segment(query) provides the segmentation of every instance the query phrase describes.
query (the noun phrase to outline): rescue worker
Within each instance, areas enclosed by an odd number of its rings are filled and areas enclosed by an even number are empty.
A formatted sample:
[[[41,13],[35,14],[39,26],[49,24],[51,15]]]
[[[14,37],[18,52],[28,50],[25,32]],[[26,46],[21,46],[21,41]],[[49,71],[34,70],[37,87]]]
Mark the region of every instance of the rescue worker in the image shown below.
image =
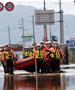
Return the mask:
[[[47,58],[47,54],[50,53],[50,48],[48,48],[44,45],[42,45],[42,46],[37,52],[37,54],[35,51],[35,55],[38,57],[36,57],[38,62],[38,68],[39,66],[38,71],[38,73],[40,69],[42,73],[45,72],[50,72],[50,60],[51,59]],[[39,63],[39,61],[40,61],[40,62]]]
[[[49,44],[49,48],[46,47],[45,50],[46,54],[45,65],[45,72],[51,72],[51,55],[50,57],[51,54],[54,49],[51,44],[50,46]]]
[[[4,69],[4,72],[6,75],[7,71],[7,64],[5,59],[4,56],[5,50],[4,52],[4,47],[2,47],[0,51],[0,61]]]
[[[33,47],[30,47],[29,50],[29,57],[33,56]]]
[[[60,72],[60,55],[59,51],[57,47],[53,47],[55,48],[53,49],[51,55],[50,53],[51,61],[51,65],[50,63],[51,67],[51,72]]]
[[[26,47],[25,46],[23,54],[23,58],[28,58],[29,56],[29,49],[30,48]]]
[[[37,57],[36,57],[38,62],[40,63],[36,63],[39,65],[36,66],[40,67],[36,70],[39,70],[37,71],[43,73],[44,71],[44,54],[42,49],[41,47],[37,53]]]
[[[5,53],[5,57],[7,65],[7,73],[9,74],[13,74],[13,59],[14,55],[12,50],[10,46],[7,46],[6,49]]]
[[[40,44],[37,44],[35,48],[34,50],[33,48],[33,55],[36,60],[37,68],[37,72],[42,73],[44,72],[43,67],[43,59],[44,59],[42,50]]]
[[[42,47],[39,45],[36,46],[36,50],[34,50],[34,52],[35,54],[33,55],[36,59],[37,60],[37,66],[38,68],[37,69],[38,72],[44,73],[43,72],[49,72],[50,71],[50,63],[49,60],[47,60],[47,57],[46,56],[48,52],[50,52],[50,49],[43,45],[42,45]],[[47,61],[48,61],[48,62]],[[49,64],[49,65],[48,65]],[[41,71],[40,71],[41,70]]]
[[[50,65],[48,58],[47,60],[47,55],[50,50],[49,51],[49,47],[48,49],[47,47],[43,45],[41,48],[41,51],[43,55],[42,54],[43,58],[42,57],[43,61],[42,59],[43,67],[42,65],[43,69],[43,72],[49,72],[50,68],[50,67],[49,63]]]

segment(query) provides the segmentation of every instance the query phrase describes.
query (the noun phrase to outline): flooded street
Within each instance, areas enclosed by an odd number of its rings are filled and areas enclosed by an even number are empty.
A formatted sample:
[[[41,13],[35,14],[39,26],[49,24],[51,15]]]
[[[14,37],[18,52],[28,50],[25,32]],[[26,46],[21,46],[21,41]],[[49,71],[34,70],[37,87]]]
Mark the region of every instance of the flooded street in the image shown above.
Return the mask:
[[[27,75],[23,74],[25,75],[21,74],[22,75],[18,74],[12,75],[7,75],[5,76],[4,74],[0,74],[0,90],[74,90],[75,88],[75,73],[74,72],[70,73],[71,72],[67,73],[59,73],[45,74],[41,74],[33,75],[35,74],[28,75],[30,74]]]
[[[0,90],[75,90],[75,0],[8,0],[0,0],[0,48]]]

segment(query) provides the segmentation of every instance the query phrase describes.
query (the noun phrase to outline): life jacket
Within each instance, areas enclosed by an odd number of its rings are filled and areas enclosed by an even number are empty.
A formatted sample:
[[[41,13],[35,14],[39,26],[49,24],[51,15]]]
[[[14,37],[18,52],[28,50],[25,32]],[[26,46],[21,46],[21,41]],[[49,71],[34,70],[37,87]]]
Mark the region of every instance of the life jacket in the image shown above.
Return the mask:
[[[0,61],[3,62],[4,60],[4,51],[0,51]]]
[[[8,52],[9,56],[9,59],[13,59],[13,55],[12,51],[10,51]]]
[[[50,55],[51,59],[55,57],[55,50],[52,46],[50,49],[51,54],[50,52]]]
[[[7,60],[9,59],[9,52],[7,51],[5,51],[4,55],[4,59]]]
[[[39,58],[39,51],[40,50],[36,51],[36,58]]]
[[[23,55],[27,56],[27,51],[25,51],[24,50]]]
[[[27,57],[31,56],[30,55],[30,51],[28,49],[27,53]]]
[[[2,52],[0,50],[0,61],[2,58]]]
[[[44,55],[42,51],[43,50],[39,50],[38,52],[37,50],[37,54],[36,58],[41,59],[45,58],[44,57]]]
[[[33,51],[31,50],[30,49],[29,54],[30,57],[33,56]]]
[[[56,60],[60,59],[60,52],[56,49],[54,49],[52,53],[51,52],[50,57]]]
[[[56,59],[60,59],[60,53],[57,49],[55,53],[56,55]]]

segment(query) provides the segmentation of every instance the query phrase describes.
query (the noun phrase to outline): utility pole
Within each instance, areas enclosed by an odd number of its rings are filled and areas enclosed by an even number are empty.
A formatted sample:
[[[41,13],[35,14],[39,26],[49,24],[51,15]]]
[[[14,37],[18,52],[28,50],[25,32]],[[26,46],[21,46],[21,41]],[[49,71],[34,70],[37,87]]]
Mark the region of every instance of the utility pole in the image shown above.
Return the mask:
[[[63,22],[63,10],[61,8],[61,0],[59,0],[59,7],[60,19],[60,44],[64,44],[64,35]]]
[[[51,40],[51,23],[50,26],[50,34],[49,32],[50,36],[50,42]]]
[[[34,16],[32,14],[32,20],[33,32],[33,43],[35,47],[35,33],[34,22]]]
[[[8,25],[8,33],[9,45],[11,44],[10,37],[10,27]]]
[[[35,49],[35,32],[34,21],[34,15],[32,15],[32,20],[33,32],[33,43]],[[37,60],[35,60],[35,71],[36,73],[35,74],[37,75]],[[37,82],[36,80],[36,84],[37,86]],[[36,76],[36,77],[37,77],[38,76]],[[36,88],[36,90],[37,90],[37,89]]]
[[[47,40],[47,25],[45,23],[44,28],[44,44]],[[46,4],[45,0],[44,1],[44,10],[46,10],[46,6],[45,8]]]
[[[23,51],[24,49],[24,22],[23,18],[21,19],[22,25],[22,32],[23,44]]]
[[[46,4],[45,0],[44,1],[44,10],[46,10]]]

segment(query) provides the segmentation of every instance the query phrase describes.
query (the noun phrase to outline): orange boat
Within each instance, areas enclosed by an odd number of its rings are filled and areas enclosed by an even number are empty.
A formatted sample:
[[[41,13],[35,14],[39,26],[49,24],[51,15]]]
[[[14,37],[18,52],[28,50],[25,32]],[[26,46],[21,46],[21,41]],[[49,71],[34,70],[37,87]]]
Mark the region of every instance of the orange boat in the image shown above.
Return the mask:
[[[26,58],[24,59],[18,60],[15,62],[14,63],[14,69],[17,70],[25,70],[29,72],[35,72],[35,61],[34,57],[28,57],[30,58]]]

